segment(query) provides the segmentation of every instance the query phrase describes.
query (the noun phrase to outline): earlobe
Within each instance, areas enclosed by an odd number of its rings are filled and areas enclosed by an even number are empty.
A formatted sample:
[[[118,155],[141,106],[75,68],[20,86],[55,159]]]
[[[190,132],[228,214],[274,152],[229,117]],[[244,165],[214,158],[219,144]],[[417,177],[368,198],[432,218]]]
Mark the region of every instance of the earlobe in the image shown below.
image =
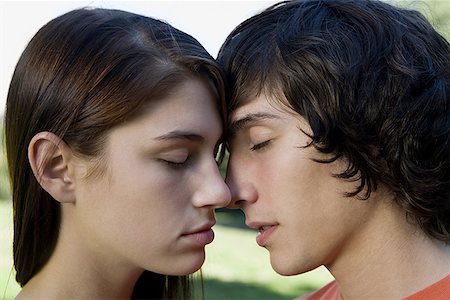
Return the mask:
[[[72,151],[62,139],[50,132],[40,132],[34,136],[30,142],[28,149],[28,158],[35,177],[44,190],[45,190],[56,200],[62,203],[71,203],[75,202],[75,185],[70,175],[70,164],[72,157]]]

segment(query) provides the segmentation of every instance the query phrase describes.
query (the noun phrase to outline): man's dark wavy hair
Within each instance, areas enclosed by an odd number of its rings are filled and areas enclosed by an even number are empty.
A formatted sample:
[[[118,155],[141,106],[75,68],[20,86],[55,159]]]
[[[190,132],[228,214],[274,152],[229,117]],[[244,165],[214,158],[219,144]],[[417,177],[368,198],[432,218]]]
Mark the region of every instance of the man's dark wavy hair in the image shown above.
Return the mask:
[[[380,183],[385,185],[395,193],[397,201],[409,218],[431,237],[450,244],[450,45],[419,12],[395,7],[381,1],[310,0],[281,2],[242,23],[229,36],[220,50],[218,61],[225,69],[229,82],[228,109],[230,113],[249,97],[264,93],[284,99],[285,104],[307,120],[312,128],[311,145],[323,153],[332,154],[332,158],[321,163],[331,162],[344,157],[349,166],[336,177],[359,182],[358,187],[346,195],[367,199]]]

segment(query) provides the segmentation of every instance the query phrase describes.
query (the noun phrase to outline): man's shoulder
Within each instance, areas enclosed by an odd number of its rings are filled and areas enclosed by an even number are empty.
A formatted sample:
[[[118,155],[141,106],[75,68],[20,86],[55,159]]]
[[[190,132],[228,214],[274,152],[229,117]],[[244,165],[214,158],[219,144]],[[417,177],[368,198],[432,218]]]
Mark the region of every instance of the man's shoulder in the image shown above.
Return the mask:
[[[342,300],[341,296],[340,295],[340,291],[336,281],[331,282],[320,289],[298,298],[295,300]]]

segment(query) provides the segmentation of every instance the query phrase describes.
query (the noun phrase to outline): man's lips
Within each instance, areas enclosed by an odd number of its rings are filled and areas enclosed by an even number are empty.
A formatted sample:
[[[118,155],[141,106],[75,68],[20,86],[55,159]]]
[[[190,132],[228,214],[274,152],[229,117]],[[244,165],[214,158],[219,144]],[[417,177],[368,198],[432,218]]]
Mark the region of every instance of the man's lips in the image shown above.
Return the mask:
[[[262,247],[266,245],[273,233],[278,227],[278,223],[257,222],[248,222],[247,225],[249,227],[255,229],[259,231],[257,236],[255,241],[259,244],[258,245]]]
[[[265,222],[253,221],[249,221],[245,224],[250,228],[257,230],[263,230],[267,229],[272,226],[276,226],[279,224],[275,222]]]

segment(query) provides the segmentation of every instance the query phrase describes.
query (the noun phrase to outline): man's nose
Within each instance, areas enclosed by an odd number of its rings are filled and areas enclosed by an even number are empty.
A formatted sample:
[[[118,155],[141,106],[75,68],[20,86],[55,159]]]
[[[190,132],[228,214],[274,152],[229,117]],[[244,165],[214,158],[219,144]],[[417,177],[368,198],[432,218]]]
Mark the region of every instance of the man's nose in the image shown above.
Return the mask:
[[[257,190],[254,184],[254,176],[257,174],[252,174],[245,168],[245,164],[238,164],[231,155],[228,162],[226,177],[225,181],[228,186],[231,193],[231,201],[227,208],[241,208],[245,205],[255,202],[257,199]]]

